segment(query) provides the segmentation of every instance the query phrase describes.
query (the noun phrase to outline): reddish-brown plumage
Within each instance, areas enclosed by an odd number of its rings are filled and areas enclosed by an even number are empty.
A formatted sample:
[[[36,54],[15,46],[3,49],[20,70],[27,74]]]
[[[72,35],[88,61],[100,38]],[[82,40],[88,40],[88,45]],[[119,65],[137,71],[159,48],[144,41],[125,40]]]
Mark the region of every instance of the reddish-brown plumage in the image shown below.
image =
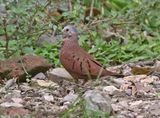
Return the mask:
[[[106,76],[115,76],[120,77],[124,76],[107,70],[103,68],[101,64],[95,60],[94,59],[94,58],[79,46],[78,42],[78,38],[76,30],[73,26],[66,26],[63,31],[64,37],[62,45],[60,52],[60,61],[61,63],[64,67],[73,77],[77,82],[79,78],[80,79],[84,79],[84,81],[88,81],[86,80],[91,79],[97,78],[97,76],[101,76],[99,77]]]

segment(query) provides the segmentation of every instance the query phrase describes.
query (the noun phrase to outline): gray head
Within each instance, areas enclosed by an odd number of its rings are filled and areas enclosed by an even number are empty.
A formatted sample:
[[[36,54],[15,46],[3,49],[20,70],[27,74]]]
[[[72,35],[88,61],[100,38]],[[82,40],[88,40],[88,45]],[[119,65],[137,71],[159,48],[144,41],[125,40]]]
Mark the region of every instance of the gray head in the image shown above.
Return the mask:
[[[64,27],[62,31],[63,32],[63,36],[64,38],[69,37],[76,36],[78,39],[78,33],[76,28],[72,25],[68,25]]]

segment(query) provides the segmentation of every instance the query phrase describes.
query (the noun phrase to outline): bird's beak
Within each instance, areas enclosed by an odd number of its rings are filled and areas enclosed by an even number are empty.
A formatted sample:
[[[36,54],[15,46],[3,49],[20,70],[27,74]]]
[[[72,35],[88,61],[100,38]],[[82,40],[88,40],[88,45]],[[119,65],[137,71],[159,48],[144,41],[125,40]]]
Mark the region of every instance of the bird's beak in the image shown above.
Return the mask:
[[[66,38],[68,34],[64,31],[62,29],[62,37],[65,38]]]

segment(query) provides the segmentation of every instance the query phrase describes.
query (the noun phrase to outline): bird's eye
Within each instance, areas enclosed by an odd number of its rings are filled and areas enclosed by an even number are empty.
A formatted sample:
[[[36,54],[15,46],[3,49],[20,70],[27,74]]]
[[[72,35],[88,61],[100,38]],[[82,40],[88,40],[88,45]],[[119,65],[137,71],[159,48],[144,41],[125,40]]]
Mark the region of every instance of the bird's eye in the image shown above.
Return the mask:
[[[69,30],[67,27],[66,31],[68,32]]]

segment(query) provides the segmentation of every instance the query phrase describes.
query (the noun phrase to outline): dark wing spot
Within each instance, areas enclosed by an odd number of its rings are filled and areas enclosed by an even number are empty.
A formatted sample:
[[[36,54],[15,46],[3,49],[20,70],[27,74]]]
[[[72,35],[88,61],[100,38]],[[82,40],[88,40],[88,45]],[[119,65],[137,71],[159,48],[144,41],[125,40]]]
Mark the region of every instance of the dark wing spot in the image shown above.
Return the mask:
[[[80,58],[78,56],[77,60],[78,62]]]
[[[87,60],[88,67],[90,68],[91,66],[89,62],[89,60]]]
[[[80,69],[82,73],[82,62],[80,62]]]
[[[101,64],[94,60],[90,59],[92,62],[99,66],[103,68],[103,66]]]
[[[86,61],[88,65],[88,70],[90,74],[91,72],[91,66],[89,62],[89,60]]]
[[[65,60],[71,61],[71,59],[69,58],[65,58]]]
[[[75,58],[75,55],[73,55],[72,58]]]
[[[74,69],[75,61],[74,61],[72,65],[72,69]]]

